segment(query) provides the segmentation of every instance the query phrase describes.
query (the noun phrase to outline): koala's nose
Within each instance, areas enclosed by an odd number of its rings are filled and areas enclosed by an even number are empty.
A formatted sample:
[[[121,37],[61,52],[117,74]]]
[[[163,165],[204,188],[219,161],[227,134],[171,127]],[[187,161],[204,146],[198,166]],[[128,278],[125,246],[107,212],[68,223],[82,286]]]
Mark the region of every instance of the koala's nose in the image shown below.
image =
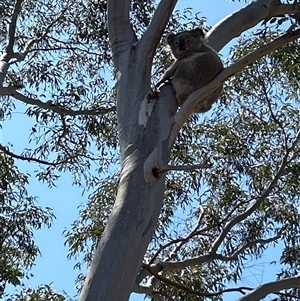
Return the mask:
[[[184,50],[185,48],[185,43],[184,39],[180,39],[178,44],[179,50]]]

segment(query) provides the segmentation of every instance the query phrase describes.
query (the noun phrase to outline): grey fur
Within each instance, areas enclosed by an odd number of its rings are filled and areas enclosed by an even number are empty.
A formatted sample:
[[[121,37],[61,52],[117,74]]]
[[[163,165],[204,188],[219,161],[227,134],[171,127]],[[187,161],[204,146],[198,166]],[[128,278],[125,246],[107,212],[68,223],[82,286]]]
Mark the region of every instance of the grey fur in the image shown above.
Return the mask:
[[[172,66],[168,69],[157,84],[157,86],[169,79],[170,79],[176,93],[176,97],[178,106],[181,106],[189,95],[194,91],[200,88],[212,80],[223,68],[222,62],[217,53],[205,43],[203,29],[197,28],[189,31],[185,31],[175,34],[172,33],[167,36],[167,42],[175,59],[176,59]],[[213,103],[216,102],[222,91],[222,87],[220,87],[200,102],[195,111],[199,113],[205,112],[211,109]]]

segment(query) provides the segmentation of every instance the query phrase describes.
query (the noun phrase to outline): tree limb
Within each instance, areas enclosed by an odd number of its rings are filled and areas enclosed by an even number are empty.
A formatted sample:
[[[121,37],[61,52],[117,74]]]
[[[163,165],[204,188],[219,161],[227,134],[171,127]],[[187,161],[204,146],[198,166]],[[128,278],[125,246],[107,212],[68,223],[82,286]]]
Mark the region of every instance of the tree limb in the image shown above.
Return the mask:
[[[23,102],[24,103],[37,106],[44,109],[51,110],[61,115],[77,116],[80,115],[99,115],[106,114],[113,111],[117,111],[115,106],[110,108],[103,108],[79,110],[72,110],[64,108],[62,106],[55,104],[50,101],[46,103],[34,98],[28,97],[16,91],[17,87],[2,87],[4,88],[0,88],[0,95],[8,95],[13,97]]]
[[[295,288],[299,288],[300,284],[300,275],[290,277],[283,279],[270,282],[264,284],[251,291],[251,292],[240,298],[236,301],[253,301],[260,300],[267,296],[267,295],[271,293],[275,293],[285,289]]]
[[[70,160],[69,158],[65,160],[58,162],[50,162],[39,159],[38,158],[28,157],[22,155],[18,155],[8,150],[10,149],[7,148],[0,144],[0,151],[1,151],[5,154],[13,158],[18,159],[23,161],[34,162],[46,165],[53,166],[57,166],[67,162]]]
[[[283,4],[279,1],[269,0],[259,0],[257,1],[253,1],[247,6],[227,16],[212,27],[206,35],[206,37],[208,40],[208,44],[213,48],[218,51],[223,48],[226,44],[234,38],[240,36],[241,33],[253,27],[262,21],[268,18],[280,15],[289,14],[294,14],[300,11],[292,4]]]
[[[280,237],[279,236],[273,237],[266,239],[258,239],[254,241],[248,243],[244,245],[237,250],[232,254],[227,256],[217,253],[211,253],[197,257],[184,260],[175,262],[176,261],[170,261],[160,262],[150,266],[153,271],[162,271],[181,270],[187,267],[198,265],[215,260],[218,260],[226,262],[238,259],[238,255],[248,248],[258,243],[262,244],[266,244],[270,242],[274,241]]]
[[[120,53],[129,52],[134,42],[136,42],[136,37],[132,29],[129,18],[130,0],[124,0],[120,1],[116,0],[107,0],[107,18],[109,39],[113,55],[114,61],[116,68],[117,68],[121,65],[118,60],[122,60],[122,56],[119,55]]]
[[[163,33],[172,13],[177,2],[177,0],[160,0],[149,26],[140,41],[139,44],[146,49],[147,52],[152,58]]]
[[[9,60],[12,58],[13,54],[13,48],[15,40],[15,34],[18,15],[19,15],[21,7],[23,0],[17,0],[15,4],[13,13],[11,19],[11,21],[9,25],[7,39],[7,43],[3,52],[1,56],[0,57],[0,87],[2,87],[9,65]]]
[[[211,164],[207,164],[203,163],[204,164],[186,165],[168,165],[164,167],[157,169],[156,172],[158,174],[164,173],[173,170],[181,170],[186,171],[198,169],[207,168],[211,168],[212,166]]]
[[[248,248],[255,245],[260,244],[266,244],[275,241],[281,237],[278,234],[277,236],[266,239],[258,239],[247,243],[240,247],[232,254],[228,256],[226,256],[226,261],[232,260],[236,260],[237,259],[239,254],[240,254]]]
[[[171,148],[176,138],[178,133],[183,125],[187,120],[189,116],[194,110],[194,109],[201,101],[203,99],[215,90],[224,83],[224,81],[255,61],[259,59],[282,46],[287,43],[294,41],[300,37],[300,29],[288,32],[284,34],[268,44],[261,47],[249,54],[238,60],[238,61],[226,68],[210,82],[203,87],[191,93],[175,116],[175,123],[170,136],[169,145]]]

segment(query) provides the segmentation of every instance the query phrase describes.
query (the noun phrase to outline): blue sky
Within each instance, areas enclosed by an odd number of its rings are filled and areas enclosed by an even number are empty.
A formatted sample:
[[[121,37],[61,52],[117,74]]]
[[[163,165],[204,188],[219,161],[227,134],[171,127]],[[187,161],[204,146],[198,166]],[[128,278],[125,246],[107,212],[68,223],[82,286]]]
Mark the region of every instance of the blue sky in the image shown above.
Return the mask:
[[[48,189],[45,185],[38,183],[36,179],[32,176],[29,188],[29,193],[38,196],[40,205],[52,207],[57,218],[50,229],[43,229],[36,232],[36,243],[40,248],[42,255],[37,259],[35,267],[31,271],[35,276],[27,281],[26,284],[34,288],[41,284],[47,284],[51,283],[56,290],[60,292],[66,291],[72,298],[76,293],[74,282],[79,270],[72,270],[76,261],[67,260],[67,248],[63,246],[65,240],[62,235],[63,230],[69,229],[72,222],[77,219],[78,215],[77,206],[86,201],[87,195],[82,196],[82,192],[79,188],[72,186],[70,175],[66,174],[57,182],[57,188]],[[177,8],[180,9],[187,7],[192,7],[194,11],[207,18],[207,25],[210,27],[227,15],[244,6],[245,2],[234,2],[222,0],[211,0],[209,1],[179,1]],[[4,145],[9,142],[13,144],[13,151],[20,153],[27,143],[29,132],[28,130],[31,126],[29,119],[24,115],[25,107],[18,104],[18,109],[13,114],[11,119],[3,122],[2,135],[2,142]],[[249,283],[246,285],[257,285],[266,279],[270,280],[275,278],[274,269],[270,269],[264,270],[268,267],[261,266],[261,270],[259,266],[249,270]],[[37,165],[24,162],[18,162],[21,171],[30,173],[37,168]],[[138,295],[132,295],[129,301],[142,301],[145,297]],[[266,254],[265,261],[269,261],[275,252],[272,250]],[[14,292],[14,288],[10,287],[10,291]]]

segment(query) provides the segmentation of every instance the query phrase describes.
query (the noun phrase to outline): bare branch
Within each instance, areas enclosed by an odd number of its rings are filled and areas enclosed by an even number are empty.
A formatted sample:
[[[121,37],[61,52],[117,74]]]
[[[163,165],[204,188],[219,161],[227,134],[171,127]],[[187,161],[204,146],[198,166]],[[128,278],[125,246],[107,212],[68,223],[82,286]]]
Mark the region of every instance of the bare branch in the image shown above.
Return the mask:
[[[287,150],[288,146],[288,141],[286,131],[283,125],[277,117],[272,108],[271,102],[269,97],[268,94],[267,88],[265,82],[262,78],[261,73],[260,75],[260,70],[256,70],[256,71],[259,75],[259,80],[261,87],[262,85],[262,90],[270,112],[271,117],[281,130],[284,135],[284,141],[285,147]],[[258,67],[257,69],[259,69]]]
[[[215,260],[220,260],[226,262],[236,260],[238,259],[238,255],[248,248],[256,244],[266,244],[276,240],[280,237],[278,236],[274,237],[267,239],[258,239],[248,243],[242,246],[236,251],[232,254],[228,256],[225,256],[221,254],[215,253],[210,252],[209,254],[201,256],[180,261],[170,261],[160,262],[151,266],[152,271],[162,271],[178,270],[183,269],[190,266],[201,265],[201,264]]]
[[[46,103],[34,98],[28,97],[16,91],[17,87],[2,87],[4,88],[0,88],[0,95],[9,95],[27,104],[34,105],[44,109],[51,110],[61,115],[77,116],[80,115],[101,115],[106,114],[113,111],[117,111],[115,106],[110,108],[103,108],[80,110],[72,110],[64,108],[59,105],[55,104],[50,101]]]
[[[160,0],[152,19],[150,24],[142,38],[139,44],[146,48],[146,50],[149,54],[152,57],[163,33],[172,13],[177,2],[177,0]]]
[[[164,173],[173,170],[181,170],[186,171],[198,169],[207,168],[211,168],[212,166],[211,164],[207,164],[203,163],[204,164],[186,165],[187,166],[182,165],[178,165],[176,166],[172,165],[168,165],[164,167],[157,169],[156,172],[158,174]]]
[[[260,0],[258,1],[253,1],[247,6],[227,16],[221,20],[215,25],[210,29],[206,36],[208,40],[208,44],[213,48],[218,51],[223,48],[226,44],[234,38],[240,36],[241,33],[248,29],[252,28],[260,22],[264,20],[275,16],[287,14],[294,14],[300,11],[292,4],[285,4],[279,3],[282,1],[266,0]]]
[[[141,285],[139,285],[133,289],[133,292],[141,294],[145,294],[149,296],[150,296],[156,300],[161,301],[164,299],[161,296],[167,297],[166,298],[171,301],[175,301],[172,297],[167,294],[166,293],[154,290],[152,287]]]
[[[67,162],[71,159],[69,157],[68,159],[58,162],[50,162],[35,158],[31,157],[27,157],[22,155],[18,155],[10,151],[9,150],[8,148],[3,146],[4,145],[0,145],[0,151],[1,151],[5,154],[13,158],[18,159],[23,161],[34,162],[46,165],[53,166],[57,166]]]
[[[203,99],[215,90],[220,86],[230,77],[255,61],[261,58],[265,55],[277,49],[283,45],[290,42],[294,41],[300,37],[300,29],[288,32],[284,34],[268,44],[263,46],[259,48],[253,52],[245,56],[230,66],[226,68],[210,82],[206,85],[190,94],[178,112],[175,116],[175,123],[170,136],[169,145],[171,149],[176,137],[182,126],[187,120],[189,116],[194,110],[195,107],[200,104],[202,99]]]
[[[0,57],[0,87],[2,87],[5,78],[9,67],[9,60],[12,58],[13,54],[13,48],[15,40],[15,35],[17,20],[19,14],[21,9],[21,5],[23,1],[24,0],[17,0],[15,4],[14,9],[8,31],[7,42],[7,44],[3,53]]]
[[[300,275],[299,275],[291,277],[266,283],[256,288],[246,295],[238,299],[237,301],[253,301],[260,300],[267,296],[267,295],[271,293],[275,293],[285,289],[294,288],[298,288],[300,285]]]
[[[133,44],[137,40],[135,35],[132,29],[129,18],[130,0],[124,0],[120,1],[116,0],[108,0],[107,3],[107,10],[108,28],[109,38],[114,60],[115,64],[117,68],[121,65],[122,56],[120,57],[119,53],[130,51]]]
[[[201,293],[198,291],[191,289],[190,288],[166,278],[159,274],[153,271],[150,266],[146,266],[145,264],[145,267],[149,272],[151,274],[161,281],[167,284],[182,290],[186,291],[186,292],[200,296],[203,296],[203,293]]]

